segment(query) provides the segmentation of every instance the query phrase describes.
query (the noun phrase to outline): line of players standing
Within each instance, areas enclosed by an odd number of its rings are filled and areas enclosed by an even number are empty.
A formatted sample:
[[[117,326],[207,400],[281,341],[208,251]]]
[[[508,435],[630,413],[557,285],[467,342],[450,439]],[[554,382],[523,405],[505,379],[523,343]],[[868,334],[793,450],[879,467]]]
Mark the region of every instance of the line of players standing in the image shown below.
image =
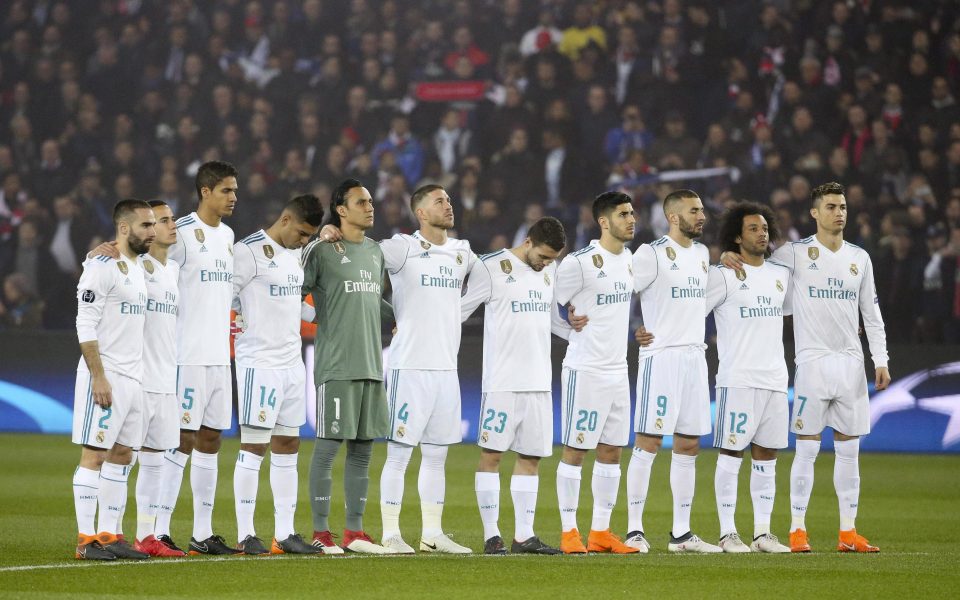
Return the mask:
[[[418,481],[423,521],[420,552],[470,553],[442,530],[447,446],[460,442],[460,397],[456,366],[461,321],[485,303],[483,378],[476,494],[484,531],[484,553],[508,552],[498,528],[501,454],[508,449],[518,454],[510,484],[515,516],[514,553],[648,552],[642,521],[652,464],[665,434],[674,436],[670,480],[675,512],[668,549],[675,552],[810,552],[804,520],[822,428],[835,430],[835,480],[841,515],[839,551],[877,552],[854,528],[859,495],[858,438],[869,431],[866,383],[857,326],[862,313],[881,389],[889,383],[884,335],[869,256],[841,239],[846,213],[842,186],[826,183],[811,194],[818,235],[782,247],[766,261],[776,225],[768,209],[744,202],[727,213],[721,226],[725,265],[708,268],[708,252],[697,241],[706,219],[699,197],[689,190],[676,190],[663,200],[670,232],[631,254],[625,246],[633,237],[635,220],[630,197],[613,191],[596,197],[593,209],[602,237],[555,264],[567,241],[561,223],[548,217],[533,225],[523,245],[476,258],[465,241],[446,236],[454,221],[450,198],[441,186],[420,187],[410,200],[421,229],[374,244],[363,235],[373,224],[373,200],[359,181],[346,180],[333,192],[333,221],[312,244],[324,214],[315,196],[301,196],[289,202],[277,222],[235,244],[232,231],[222,221],[236,205],[237,172],[229,163],[204,163],[196,176],[199,209],[175,222],[169,206],[126,200],[116,206],[117,246],[104,246],[86,263],[78,288],[78,333],[83,357],[78,365],[73,441],[83,447],[74,482],[79,558],[104,560],[184,555],[170,536],[170,520],[189,458],[194,518],[189,554],[338,553],[414,553],[399,532],[404,474],[415,446],[424,454]],[[699,437],[711,431],[703,320],[711,310],[716,314],[720,360],[715,444],[720,450],[715,480],[722,535],[718,546],[703,541],[689,528]],[[569,339],[561,380],[563,456],[556,472],[562,531],[560,548],[550,547],[534,534],[539,462],[552,448],[550,334]],[[239,544],[233,548],[211,530],[221,432],[230,427],[229,306],[240,312],[236,352],[241,447],[233,475]],[[309,474],[314,538],[307,544],[294,530],[300,428],[306,417],[299,331],[300,319],[317,320],[317,436]],[[791,528],[789,549],[770,532],[777,449],[787,446],[787,375],[782,342],[783,315],[793,312],[797,343],[796,401],[789,422],[799,441],[791,473]],[[629,442],[630,398],[626,358],[630,299],[638,291],[646,325],[635,334],[641,346],[632,453],[627,474],[629,530],[624,541],[609,530],[619,488],[621,449]],[[381,482],[382,541],[376,544],[362,529],[373,438],[389,440]],[[741,456],[752,445],[753,543],[743,544],[733,523]],[[268,549],[253,528],[260,465],[269,447],[276,533]],[[346,440],[346,528],[339,544],[328,528],[333,458]],[[592,522],[585,546],[576,524],[582,464],[588,450],[595,450]],[[137,537],[131,546],[120,533],[130,471],[137,460]],[[380,319],[398,324],[384,390],[380,346]],[[385,274],[393,287],[393,306],[382,300]],[[301,295],[310,293],[315,309],[301,304]]]

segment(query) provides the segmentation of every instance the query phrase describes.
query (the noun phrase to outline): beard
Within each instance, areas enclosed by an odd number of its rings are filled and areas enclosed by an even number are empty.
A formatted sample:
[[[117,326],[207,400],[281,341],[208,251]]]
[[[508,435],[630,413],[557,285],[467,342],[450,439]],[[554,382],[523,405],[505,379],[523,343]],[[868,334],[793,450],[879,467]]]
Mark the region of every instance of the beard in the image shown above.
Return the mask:
[[[128,238],[128,244],[130,248],[135,254],[140,255],[146,254],[148,252],[153,241],[152,239],[147,240],[147,239],[137,237],[131,234]]]
[[[687,222],[682,216],[679,219],[679,228],[681,233],[691,240],[701,237],[703,232],[701,228],[698,232],[695,224]]]

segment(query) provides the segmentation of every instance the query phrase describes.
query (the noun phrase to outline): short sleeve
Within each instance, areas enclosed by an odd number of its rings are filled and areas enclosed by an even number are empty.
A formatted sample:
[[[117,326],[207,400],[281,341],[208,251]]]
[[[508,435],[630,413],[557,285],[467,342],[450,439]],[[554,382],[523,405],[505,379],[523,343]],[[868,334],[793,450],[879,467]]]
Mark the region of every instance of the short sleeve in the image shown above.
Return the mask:
[[[381,241],[379,245],[384,257],[384,263],[388,272],[392,274],[397,272],[402,269],[406,261],[408,254],[408,241],[398,234],[391,238]]]
[[[96,330],[101,320],[107,296],[113,288],[114,280],[110,271],[110,264],[115,262],[96,259],[86,261],[78,284],[77,291],[78,310],[76,321],[79,343],[97,340]]]
[[[658,272],[658,267],[656,253],[655,249],[651,245],[643,244],[634,254],[632,260],[632,265],[634,277],[634,292],[641,292],[651,285],[656,279]]]
[[[560,264],[557,270],[556,277],[555,297],[556,303],[565,306],[583,287],[583,274],[581,265],[577,257],[573,256],[567,256]]]
[[[461,319],[465,320],[478,308],[481,303],[485,303],[489,301],[492,295],[492,280],[486,265],[478,260],[478,266],[473,269],[465,285],[465,291],[461,300]]]

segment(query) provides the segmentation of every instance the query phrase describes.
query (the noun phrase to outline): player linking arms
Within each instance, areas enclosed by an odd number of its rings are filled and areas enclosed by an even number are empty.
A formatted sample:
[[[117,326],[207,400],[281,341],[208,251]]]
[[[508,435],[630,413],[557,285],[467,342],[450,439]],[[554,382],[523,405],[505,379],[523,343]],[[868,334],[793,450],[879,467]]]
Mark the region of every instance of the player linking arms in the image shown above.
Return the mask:
[[[317,231],[323,216],[323,210],[316,196],[302,195],[289,200],[278,219],[268,229],[255,232],[234,246],[234,284],[235,305],[245,327],[235,340],[241,445],[234,470],[234,492],[238,531],[238,547],[246,554],[308,554],[321,551],[306,542],[293,530],[298,486],[297,461],[300,442],[300,426],[305,423],[305,372],[301,354],[300,320],[303,272],[298,251]],[[260,467],[269,444],[270,450],[270,483],[274,500],[275,534],[269,551],[255,534],[254,521]]]
[[[557,492],[561,516],[562,535],[560,548],[566,553],[602,552],[626,554],[649,550],[645,540],[633,546],[624,543],[608,529],[619,489],[621,449],[630,441],[630,393],[626,357],[633,282],[632,254],[625,244],[633,239],[635,220],[631,197],[619,192],[606,192],[596,197],[593,204],[593,215],[601,230],[600,239],[564,259],[558,268],[556,300],[560,305],[573,304],[581,314],[589,316],[590,322],[582,331],[570,333],[561,379],[563,456],[557,470]],[[577,529],[576,521],[583,459],[588,450],[596,450],[592,479],[594,503],[591,530],[585,547]]]
[[[562,225],[558,220],[549,217],[538,220],[530,229],[527,238],[521,246],[492,253],[481,258],[481,265],[472,273],[462,304],[463,319],[467,318],[481,303],[485,303],[482,396],[478,445],[482,448],[475,480],[475,488],[483,526],[485,554],[507,554],[498,526],[500,495],[499,464],[504,451],[511,450],[518,454],[510,486],[514,504],[515,531],[512,553],[560,554],[560,550],[546,545],[535,534],[533,529],[539,480],[539,460],[552,452],[551,331],[554,327],[566,337],[570,326],[563,327],[557,314],[555,295],[556,265],[551,265],[565,245],[566,240]]]
[[[890,383],[884,326],[875,289],[871,258],[864,250],[843,240],[847,209],[843,186],[833,182],[817,186],[811,193],[811,213],[817,224],[817,234],[801,241],[785,244],[772,257],[790,269],[796,354],[795,393],[790,429],[798,436],[791,472],[791,551],[810,552],[805,525],[805,516],[812,489],[815,461],[820,449],[821,433],[825,426],[833,428],[835,449],[834,484],[839,502],[840,524],[838,552],[879,552],[855,528],[860,492],[859,459],[859,437],[870,432],[869,402],[861,341],[858,332],[861,315],[874,362],[876,390],[885,389]],[[725,265],[739,269],[743,262],[737,254],[727,252],[722,258]]]
[[[155,237],[155,217],[150,205],[140,200],[124,200],[117,203],[113,212],[119,258],[99,256],[86,261],[78,285],[77,333],[83,357],[78,365],[74,404],[72,441],[82,446],[80,463],[73,477],[74,500],[79,533],[76,557],[89,560],[140,559],[149,558],[148,554],[136,550],[117,536],[119,518],[127,497],[127,483],[133,450],[142,444],[143,396],[141,385],[143,370],[142,356],[147,290],[137,257],[147,252]],[[99,522],[96,531],[93,525],[99,503]]]
[[[381,319],[393,320],[392,306],[383,302],[384,257],[379,245],[363,234],[374,225],[374,206],[370,193],[359,181],[348,179],[339,184],[332,194],[333,222],[342,230],[343,240],[332,243],[313,242],[303,250],[304,276],[303,292],[312,294],[317,317],[315,380],[317,384],[317,439],[311,464],[310,487],[314,526],[313,544],[325,553],[343,553],[333,541],[328,522],[331,498],[333,462],[343,441],[348,442],[344,475],[346,514],[343,547],[354,552],[385,554],[394,551],[375,544],[363,530],[363,516],[366,504],[373,439],[388,435],[388,418],[382,366]]]

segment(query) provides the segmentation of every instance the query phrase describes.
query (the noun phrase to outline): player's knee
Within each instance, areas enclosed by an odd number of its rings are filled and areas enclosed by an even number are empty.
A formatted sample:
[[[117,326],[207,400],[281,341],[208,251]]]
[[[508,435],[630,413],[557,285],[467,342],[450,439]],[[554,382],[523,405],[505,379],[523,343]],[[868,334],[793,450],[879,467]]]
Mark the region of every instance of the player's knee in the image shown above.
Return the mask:
[[[622,448],[618,446],[612,446],[605,444],[599,444],[596,450],[598,462],[606,464],[619,464],[622,456]]]
[[[751,455],[754,460],[768,461],[776,459],[777,455],[777,450],[760,446],[753,444],[751,448]]]
[[[481,452],[478,469],[481,472],[495,472],[498,470],[502,455],[502,453],[485,449],[481,449]]]
[[[662,446],[663,440],[661,436],[650,436],[637,433],[635,440],[635,447],[639,448],[647,452],[654,453],[658,452]]]
[[[562,462],[569,465],[576,466],[582,466],[586,452],[587,451],[566,446],[563,449]],[[599,447],[597,453],[598,461],[600,458]]]

